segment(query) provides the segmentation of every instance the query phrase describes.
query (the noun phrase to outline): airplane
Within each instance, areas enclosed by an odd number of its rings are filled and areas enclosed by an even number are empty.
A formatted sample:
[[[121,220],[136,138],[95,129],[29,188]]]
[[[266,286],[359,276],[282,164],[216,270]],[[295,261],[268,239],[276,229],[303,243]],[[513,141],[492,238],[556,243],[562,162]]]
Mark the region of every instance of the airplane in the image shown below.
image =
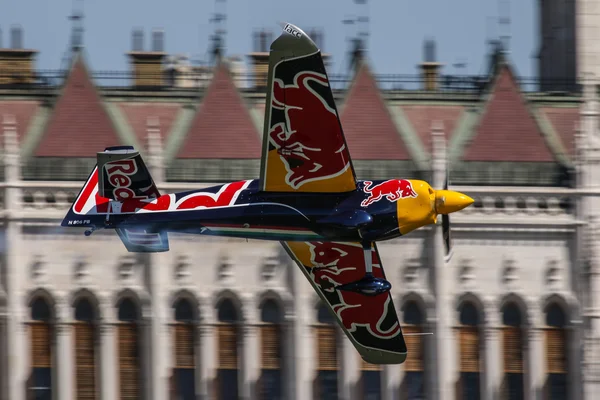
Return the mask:
[[[168,232],[279,241],[315,290],[363,359],[370,364],[402,364],[407,357],[407,348],[377,247],[376,242],[400,237],[423,226],[437,223],[437,216],[441,214],[446,254],[451,248],[449,215],[474,203],[470,196],[448,189],[448,178],[442,190],[434,190],[426,181],[411,179],[357,180],[320,50],[304,31],[291,24],[286,24],[281,34],[270,46],[270,53],[260,175],[259,179],[238,181],[201,189],[161,195],[139,151],[130,146],[114,146],[97,153],[97,163],[61,224],[65,227],[86,227],[87,236],[99,229],[114,229],[129,252],[161,252],[169,250]]]

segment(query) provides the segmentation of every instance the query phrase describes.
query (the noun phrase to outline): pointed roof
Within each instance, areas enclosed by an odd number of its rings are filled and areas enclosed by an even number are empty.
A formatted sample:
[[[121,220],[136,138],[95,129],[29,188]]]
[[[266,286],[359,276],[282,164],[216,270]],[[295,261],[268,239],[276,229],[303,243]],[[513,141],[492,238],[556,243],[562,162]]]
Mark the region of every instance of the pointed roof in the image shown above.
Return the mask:
[[[492,70],[494,75],[486,100],[479,112],[478,120],[471,134],[470,142],[466,144],[463,154],[463,159],[467,161],[496,161],[519,162],[555,162],[556,158],[543,132],[536,119],[534,112],[521,92],[512,70],[508,64],[503,58],[499,58]]]
[[[148,145],[148,136],[147,132],[148,128],[148,117],[154,117],[158,118],[161,140],[164,143],[167,139],[175,122],[178,113],[181,109],[181,103],[132,103],[120,104],[119,106],[124,115],[126,120],[137,139],[138,144],[145,150]]]
[[[418,135],[426,150],[431,153],[433,144],[432,139],[432,126],[434,122],[438,121],[443,124],[443,131],[448,142],[450,140],[458,124],[460,117],[464,111],[464,106],[458,105],[422,105],[416,104],[414,105],[402,105],[401,107]]]
[[[30,125],[39,106],[38,101],[27,101],[19,100],[17,101],[0,101],[0,125],[1,125],[5,115],[12,115],[15,117],[17,136],[20,142],[27,133]],[[4,142],[0,139],[0,147],[2,147]]]
[[[351,157],[355,159],[376,160],[408,160],[412,159],[407,147],[403,141],[400,133],[393,120],[387,105],[383,99],[374,77],[365,61],[359,61],[356,74],[352,84],[348,91],[341,115],[341,121]]]
[[[176,158],[199,159],[247,159],[260,158],[261,146],[258,133],[248,109],[234,83],[226,63],[220,63],[216,68],[212,81],[207,89],[203,100],[196,112],[186,136],[183,138]]]
[[[549,121],[552,127],[561,140],[561,144],[569,156],[573,156],[575,153],[574,144],[575,136],[575,129],[580,117],[580,109],[577,107],[543,107],[539,109]]]
[[[100,151],[106,147],[122,144],[110,118],[104,107],[103,101],[92,80],[81,53],[77,51],[74,55],[69,75],[65,81],[60,94],[54,106],[53,114],[40,139],[33,155],[37,156],[66,157],[93,157],[96,151]]]

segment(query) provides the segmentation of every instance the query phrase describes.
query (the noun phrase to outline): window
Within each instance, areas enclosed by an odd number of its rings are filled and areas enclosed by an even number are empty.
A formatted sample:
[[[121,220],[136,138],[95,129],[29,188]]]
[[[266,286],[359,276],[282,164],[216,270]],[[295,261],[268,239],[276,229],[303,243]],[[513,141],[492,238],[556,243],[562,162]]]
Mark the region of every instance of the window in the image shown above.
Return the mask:
[[[314,398],[325,400],[338,400],[338,374],[339,366],[337,350],[337,342],[336,323],[331,312],[325,304],[321,303],[317,311],[317,317],[318,323],[314,328],[315,332],[317,371],[317,376],[314,391]]]
[[[175,323],[172,328],[173,335],[174,367],[172,381],[173,398],[179,400],[192,400],[196,398],[195,389],[195,377],[196,361],[194,333],[195,333],[195,314],[191,302],[186,299],[179,299],[176,303],[174,308],[175,314]]]
[[[96,359],[95,336],[94,322],[96,319],[94,308],[89,300],[85,297],[78,300],[75,305],[74,343],[75,363],[75,374],[76,400],[93,400],[97,398],[96,389]]]
[[[238,312],[231,299],[222,299],[217,306],[219,323],[217,327],[218,350],[217,379],[217,398],[221,400],[238,400],[238,390],[239,336],[238,334],[239,320]]]
[[[120,400],[136,400],[142,397],[141,384],[141,373],[139,333],[139,323],[140,318],[137,307],[131,298],[126,298],[120,301],[118,308],[118,317],[119,321],[118,330],[118,346],[119,368],[119,388]]]
[[[259,398],[263,400],[278,400],[283,399],[282,376],[282,357],[283,352],[282,339],[282,313],[277,303],[273,299],[268,299],[262,304],[261,311],[261,318],[262,324],[260,328],[261,354],[261,376],[259,384],[259,389],[260,393]]]
[[[502,394],[502,398],[506,400],[520,400],[524,399],[524,390],[523,361],[524,357],[522,336],[523,332],[521,312],[515,303],[507,303],[502,310],[503,318],[503,330],[502,339],[504,360],[504,378]]]
[[[404,366],[405,375],[401,388],[400,398],[408,400],[416,400],[425,399],[424,352],[424,344],[422,340],[423,336],[405,336],[408,354]],[[424,317],[417,303],[413,301],[408,301],[403,308],[403,323],[404,321],[403,333],[408,334],[423,333],[423,327]]]
[[[479,327],[479,318],[478,311],[472,302],[467,302],[462,304],[459,310],[460,316],[460,325],[458,329],[459,367],[460,374],[457,399],[472,400],[476,400],[480,399],[481,361],[480,353],[481,347]]]
[[[27,384],[29,398],[37,400],[49,400],[53,399],[52,387],[53,375],[52,333],[51,324],[51,311],[50,306],[45,299],[38,297],[31,304],[31,321],[29,325],[30,337],[31,374]]]
[[[547,374],[546,388],[545,386],[547,400],[563,400],[568,398],[568,382],[567,365],[568,361],[567,352],[567,343],[566,318],[562,308],[557,304],[553,302],[546,310],[546,323],[547,327],[545,331],[546,363]]]

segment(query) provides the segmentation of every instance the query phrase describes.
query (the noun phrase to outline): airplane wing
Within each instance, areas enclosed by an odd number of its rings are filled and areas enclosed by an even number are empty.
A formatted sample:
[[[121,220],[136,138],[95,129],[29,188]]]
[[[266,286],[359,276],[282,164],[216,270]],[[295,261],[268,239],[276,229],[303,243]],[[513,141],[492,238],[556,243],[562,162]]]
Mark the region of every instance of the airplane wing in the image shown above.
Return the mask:
[[[391,295],[387,293],[372,297],[350,292],[339,291],[334,287],[363,278],[365,271],[364,253],[360,243],[344,242],[282,242],[283,246],[299,267],[324,302],[335,316],[338,323],[364,360],[372,364],[401,364],[406,360],[407,348]],[[375,243],[373,243],[372,253],[373,259],[373,275],[386,278]]]
[[[356,190],[356,178],[321,54],[314,42],[302,30],[290,24],[286,24],[282,34],[271,44],[270,53],[260,178],[261,190],[273,192],[343,192]]]

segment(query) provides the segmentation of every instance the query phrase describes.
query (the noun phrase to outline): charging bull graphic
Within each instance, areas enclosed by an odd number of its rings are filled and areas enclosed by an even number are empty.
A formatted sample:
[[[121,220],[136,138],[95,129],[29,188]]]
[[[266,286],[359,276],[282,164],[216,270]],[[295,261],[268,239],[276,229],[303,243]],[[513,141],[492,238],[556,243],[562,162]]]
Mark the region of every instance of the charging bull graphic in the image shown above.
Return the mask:
[[[350,161],[345,155],[345,144],[336,111],[327,102],[318,91],[330,88],[326,75],[310,71],[303,71],[296,74],[292,84],[286,85],[279,79],[274,79],[271,108],[284,111],[285,115],[285,122],[279,122],[273,125],[269,133],[270,142],[276,149],[287,171],[285,182],[293,188],[297,189],[308,182],[339,176],[350,167]]]
[[[373,182],[369,181],[365,181],[363,191],[368,194],[367,198],[361,202],[361,206],[366,207],[373,203],[377,202],[385,197],[388,200],[392,202],[396,201],[402,198],[413,198],[417,197],[417,193],[414,190],[410,181],[405,179],[391,179],[372,186]]]
[[[397,319],[390,327],[384,326],[391,301],[391,296],[387,293],[372,297],[367,297],[358,293],[336,290],[335,286],[358,280],[364,276],[365,271],[363,249],[359,246],[353,246],[348,244],[327,242],[309,242],[312,267],[310,270],[311,276],[315,283],[327,294],[339,293],[339,304],[332,303],[333,309],[341,320],[348,331],[353,332],[360,327],[366,328],[370,334],[381,339],[392,339],[402,332]],[[373,251],[373,273],[375,277],[384,277],[377,253]]]

